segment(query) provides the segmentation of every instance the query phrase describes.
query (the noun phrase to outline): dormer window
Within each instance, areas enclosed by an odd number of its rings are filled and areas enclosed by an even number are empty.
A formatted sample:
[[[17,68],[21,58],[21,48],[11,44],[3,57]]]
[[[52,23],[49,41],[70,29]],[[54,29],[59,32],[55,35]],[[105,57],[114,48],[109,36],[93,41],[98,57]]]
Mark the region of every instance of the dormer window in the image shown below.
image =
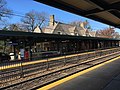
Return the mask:
[[[78,33],[73,34],[76,36],[78,36]]]
[[[74,35],[77,36],[78,36],[78,32],[77,34],[76,30],[74,30]]]
[[[61,33],[59,30],[58,34],[60,35]]]

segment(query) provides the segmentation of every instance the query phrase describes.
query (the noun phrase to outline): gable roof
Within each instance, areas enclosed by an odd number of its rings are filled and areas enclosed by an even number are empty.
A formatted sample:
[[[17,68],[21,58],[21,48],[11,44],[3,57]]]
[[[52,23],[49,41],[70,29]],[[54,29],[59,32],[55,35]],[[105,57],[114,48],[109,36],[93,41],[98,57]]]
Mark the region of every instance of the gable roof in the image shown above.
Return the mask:
[[[51,33],[51,35],[54,31],[54,30],[58,24],[59,23],[55,23],[54,26],[47,26],[43,28],[42,27],[43,33]]]
[[[36,26],[33,32],[36,33],[42,33],[42,31],[40,27],[38,26]]]
[[[52,26],[48,26],[44,28],[43,27],[43,32],[46,33],[54,34],[58,34],[58,32],[62,33],[64,35],[75,35],[75,33],[76,33],[81,36],[86,36],[86,29],[80,26],[77,26],[63,23],[59,22],[54,22],[56,23]]]
[[[56,29],[56,30],[60,28],[61,28],[61,29],[64,33],[66,35],[71,35],[71,34],[70,30],[71,32],[70,28],[73,28],[73,26],[68,24],[60,23],[60,21],[55,29]]]
[[[96,37],[96,31],[89,31],[89,35],[92,37]]]
[[[75,26],[68,28],[68,29],[70,33],[74,33],[76,28],[76,26]]]
[[[86,32],[84,28],[76,26],[76,28],[75,28],[78,33],[78,35],[83,36],[85,36],[85,32]]]

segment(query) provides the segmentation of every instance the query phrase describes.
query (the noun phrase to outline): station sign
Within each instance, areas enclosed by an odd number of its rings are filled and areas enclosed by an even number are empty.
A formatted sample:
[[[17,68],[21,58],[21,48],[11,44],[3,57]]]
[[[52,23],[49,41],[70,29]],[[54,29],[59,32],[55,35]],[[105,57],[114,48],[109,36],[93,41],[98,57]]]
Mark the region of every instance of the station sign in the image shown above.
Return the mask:
[[[14,42],[8,42],[7,45],[18,45],[18,43]]]

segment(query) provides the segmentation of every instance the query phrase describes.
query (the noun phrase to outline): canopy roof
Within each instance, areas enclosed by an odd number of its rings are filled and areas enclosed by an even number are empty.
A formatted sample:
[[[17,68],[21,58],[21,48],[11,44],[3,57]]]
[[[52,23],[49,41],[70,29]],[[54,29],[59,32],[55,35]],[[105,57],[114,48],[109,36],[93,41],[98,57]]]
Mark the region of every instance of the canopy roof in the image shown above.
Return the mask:
[[[79,15],[95,20],[109,25],[113,26],[117,28],[120,28],[120,0],[34,0],[51,6],[67,11],[78,15]]]
[[[14,39],[13,40],[19,39],[17,40],[22,39],[27,39],[37,41],[44,41],[48,40],[46,41],[57,40],[55,41],[62,40],[77,40],[75,41],[82,40],[100,40],[109,41],[110,40],[119,41],[119,39],[105,38],[96,37],[92,37],[78,36],[64,35],[52,34],[38,33],[27,32],[15,31],[8,31],[0,30],[0,40]]]

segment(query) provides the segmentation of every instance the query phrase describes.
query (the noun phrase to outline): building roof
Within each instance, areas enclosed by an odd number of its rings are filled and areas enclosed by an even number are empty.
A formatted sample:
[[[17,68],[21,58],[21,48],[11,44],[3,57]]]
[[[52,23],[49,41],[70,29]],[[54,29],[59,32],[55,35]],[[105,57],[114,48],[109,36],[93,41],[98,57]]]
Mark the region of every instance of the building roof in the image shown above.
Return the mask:
[[[52,33],[51,34],[55,31],[54,30],[58,24],[59,23],[54,22],[56,23],[52,26],[47,26],[43,28],[42,29],[43,33],[50,33],[48,34]]]
[[[96,31],[93,31],[89,30],[89,35],[93,37],[96,37]]]
[[[54,22],[56,23],[52,26],[48,26],[44,28],[43,29],[44,34],[45,33],[50,33],[52,34],[55,33],[57,30],[58,32],[61,31],[63,35],[74,35],[76,33],[81,36],[85,36],[86,34],[86,29],[80,26],[70,25],[72,24],[67,24],[59,22]],[[58,33],[57,32],[57,34],[58,34]]]
[[[82,36],[86,36],[86,29],[81,27],[76,26],[76,30],[77,30],[79,35]]]
[[[71,35],[71,30],[72,30],[74,26],[68,24],[62,23],[59,22],[56,28],[54,29],[58,30],[61,29],[64,33],[64,35]]]
[[[120,8],[120,0],[34,0],[51,6],[67,11],[78,15],[79,15],[92,19],[93,19],[100,22],[111,25],[112,26],[120,28],[120,10],[119,12]]]
[[[42,33],[42,31],[40,27],[38,26],[36,26],[33,32],[36,33]]]

